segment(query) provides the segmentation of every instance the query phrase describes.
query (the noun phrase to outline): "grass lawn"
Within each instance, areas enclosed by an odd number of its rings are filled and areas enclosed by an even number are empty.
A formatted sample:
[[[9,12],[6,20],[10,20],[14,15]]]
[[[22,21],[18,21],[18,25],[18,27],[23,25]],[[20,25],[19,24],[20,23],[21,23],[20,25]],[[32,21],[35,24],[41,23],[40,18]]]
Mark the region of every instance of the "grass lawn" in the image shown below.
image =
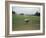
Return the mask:
[[[17,15],[13,15],[12,18],[12,29],[13,31],[22,30],[39,30],[40,28],[40,17],[38,16],[29,16]],[[24,20],[26,18],[30,19],[29,23],[25,23]]]

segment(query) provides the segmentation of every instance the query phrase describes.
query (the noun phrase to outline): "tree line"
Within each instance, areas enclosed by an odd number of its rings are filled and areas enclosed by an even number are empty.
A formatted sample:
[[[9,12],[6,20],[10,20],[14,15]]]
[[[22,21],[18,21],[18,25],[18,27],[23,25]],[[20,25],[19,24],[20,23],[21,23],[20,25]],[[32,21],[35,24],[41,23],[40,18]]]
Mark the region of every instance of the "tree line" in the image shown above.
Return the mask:
[[[40,16],[40,12],[37,11],[34,15],[35,16]],[[14,11],[12,11],[12,14],[16,15],[16,12]],[[24,13],[20,13],[20,15],[24,15]]]

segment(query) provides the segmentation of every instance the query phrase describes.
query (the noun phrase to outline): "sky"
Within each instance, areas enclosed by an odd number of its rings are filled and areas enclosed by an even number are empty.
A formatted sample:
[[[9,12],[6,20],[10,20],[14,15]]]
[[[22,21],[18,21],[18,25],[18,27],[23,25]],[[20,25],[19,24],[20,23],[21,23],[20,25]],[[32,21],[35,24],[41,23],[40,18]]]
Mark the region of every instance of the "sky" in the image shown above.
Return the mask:
[[[16,6],[12,6],[12,11],[14,11],[18,14],[22,13],[27,14],[35,14],[37,11],[40,12],[40,8],[38,7],[24,7]]]

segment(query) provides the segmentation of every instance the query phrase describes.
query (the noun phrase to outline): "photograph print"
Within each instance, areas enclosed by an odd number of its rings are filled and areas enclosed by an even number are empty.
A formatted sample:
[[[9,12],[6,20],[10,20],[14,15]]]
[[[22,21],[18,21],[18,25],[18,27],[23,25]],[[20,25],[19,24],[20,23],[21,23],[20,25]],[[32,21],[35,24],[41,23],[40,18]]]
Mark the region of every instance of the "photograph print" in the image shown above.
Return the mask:
[[[16,31],[29,30],[40,30],[40,15],[41,11],[40,13],[40,7],[34,6],[30,6],[26,5],[28,6],[24,5],[26,6],[22,5],[14,5],[16,6],[12,6],[12,31]]]

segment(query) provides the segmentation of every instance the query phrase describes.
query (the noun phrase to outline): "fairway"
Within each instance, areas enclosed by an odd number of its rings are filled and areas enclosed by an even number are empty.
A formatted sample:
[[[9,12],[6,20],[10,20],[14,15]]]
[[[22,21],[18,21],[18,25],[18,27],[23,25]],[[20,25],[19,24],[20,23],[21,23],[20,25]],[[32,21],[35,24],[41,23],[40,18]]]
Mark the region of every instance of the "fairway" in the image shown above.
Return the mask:
[[[12,29],[13,31],[24,30],[39,30],[40,28],[40,16],[30,16],[18,15],[12,15]],[[24,20],[25,18],[30,19],[29,23],[25,23]]]

